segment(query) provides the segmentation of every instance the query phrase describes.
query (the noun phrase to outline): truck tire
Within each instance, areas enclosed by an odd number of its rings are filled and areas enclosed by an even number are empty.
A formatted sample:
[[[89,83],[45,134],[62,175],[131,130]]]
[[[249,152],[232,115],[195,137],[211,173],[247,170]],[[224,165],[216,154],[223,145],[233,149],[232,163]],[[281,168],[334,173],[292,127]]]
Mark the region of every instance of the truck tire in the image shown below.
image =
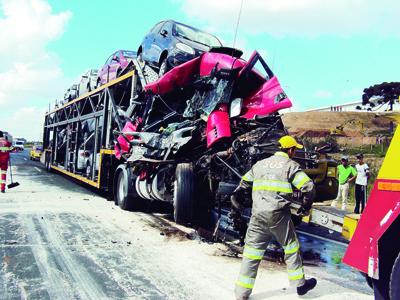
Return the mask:
[[[47,153],[47,154],[45,158],[45,168],[48,173],[50,173],[52,171],[51,167],[50,158],[50,154]]]
[[[46,171],[49,173],[51,172],[51,168],[50,163],[49,161],[46,161],[45,166]]]
[[[394,264],[393,267],[390,279],[390,299],[394,300],[396,299],[400,299],[400,252],[396,259]]]
[[[91,169],[91,165],[89,161],[88,160],[86,164],[85,173],[86,177],[90,179],[92,171]]]
[[[399,299],[399,287],[396,288],[395,283],[399,284],[400,264],[399,260],[400,246],[400,239],[399,241],[398,236],[400,225],[400,218],[397,218],[390,226],[379,240],[379,280],[373,279],[373,282],[375,299],[390,299],[395,300]],[[392,293],[398,297],[390,297]]]
[[[367,284],[372,290],[373,288],[373,279],[366,274],[362,272],[359,273],[364,277]]]
[[[176,175],[174,185],[174,194],[173,198],[174,212],[174,219],[177,224],[185,224],[192,223],[194,218],[195,201],[194,188],[194,175],[193,168],[192,164],[188,163],[182,163],[177,165],[176,171]]]
[[[389,281],[390,271],[388,270],[382,270],[382,272],[380,272],[380,280],[372,279],[373,283],[374,294],[375,300],[388,300],[389,298]]]
[[[115,204],[119,206],[121,209],[126,210],[138,208],[138,196],[135,189],[134,184],[134,177],[131,172],[130,168],[125,165],[120,165],[115,172],[114,181],[114,200]]]

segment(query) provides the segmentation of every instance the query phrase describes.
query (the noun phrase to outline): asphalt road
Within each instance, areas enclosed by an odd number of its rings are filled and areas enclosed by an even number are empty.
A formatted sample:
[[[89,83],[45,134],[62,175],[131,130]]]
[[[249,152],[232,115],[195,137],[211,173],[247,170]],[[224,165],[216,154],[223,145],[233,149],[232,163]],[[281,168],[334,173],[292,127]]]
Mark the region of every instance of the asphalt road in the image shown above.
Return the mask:
[[[0,195],[0,253],[2,261],[0,272],[0,299],[233,299],[233,285],[240,268],[240,259],[228,251],[228,247],[224,244],[204,242],[196,236],[194,230],[173,225],[158,214],[122,211],[111,202],[87,188],[59,174],[47,173],[38,162],[31,162],[26,152],[12,154],[14,179],[21,185]],[[311,299],[372,299],[371,294],[356,272],[331,261],[333,255],[342,255],[345,247],[338,244],[330,244],[304,236],[302,239],[304,250],[313,256],[306,260],[306,273],[319,279],[319,286],[305,298]],[[260,269],[252,299],[297,299],[294,290],[289,288],[283,263],[264,261]]]

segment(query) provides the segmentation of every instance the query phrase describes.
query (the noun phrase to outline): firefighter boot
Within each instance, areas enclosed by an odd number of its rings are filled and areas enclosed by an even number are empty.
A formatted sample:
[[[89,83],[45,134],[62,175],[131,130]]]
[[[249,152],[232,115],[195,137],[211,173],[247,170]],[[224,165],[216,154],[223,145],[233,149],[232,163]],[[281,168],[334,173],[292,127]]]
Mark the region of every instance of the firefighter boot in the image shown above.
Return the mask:
[[[315,278],[311,278],[306,280],[304,285],[297,287],[297,294],[301,296],[302,295],[304,295],[311,290],[317,285],[317,280]]]

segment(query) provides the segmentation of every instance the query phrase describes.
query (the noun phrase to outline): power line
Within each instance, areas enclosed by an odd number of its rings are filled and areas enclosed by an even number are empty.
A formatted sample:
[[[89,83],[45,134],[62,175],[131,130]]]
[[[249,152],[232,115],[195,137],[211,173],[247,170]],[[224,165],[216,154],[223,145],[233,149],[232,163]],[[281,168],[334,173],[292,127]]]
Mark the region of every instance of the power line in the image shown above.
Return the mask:
[[[243,5],[244,0],[241,0],[241,3],[239,13],[238,15],[236,27],[235,31],[233,44],[233,48],[235,48],[236,44],[236,42],[238,30],[239,25],[242,11]]]

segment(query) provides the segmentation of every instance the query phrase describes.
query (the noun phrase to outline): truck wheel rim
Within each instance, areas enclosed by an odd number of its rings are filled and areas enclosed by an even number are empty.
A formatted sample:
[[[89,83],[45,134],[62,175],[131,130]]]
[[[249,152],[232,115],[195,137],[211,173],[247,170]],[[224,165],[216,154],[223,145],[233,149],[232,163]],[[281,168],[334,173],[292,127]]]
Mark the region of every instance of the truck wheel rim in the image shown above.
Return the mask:
[[[177,179],[175,179],[174,184],[173,200],[173,202],[175,209],[177,206],[177,197],[178,193],[177,192],[178,188],[178,184]]]

